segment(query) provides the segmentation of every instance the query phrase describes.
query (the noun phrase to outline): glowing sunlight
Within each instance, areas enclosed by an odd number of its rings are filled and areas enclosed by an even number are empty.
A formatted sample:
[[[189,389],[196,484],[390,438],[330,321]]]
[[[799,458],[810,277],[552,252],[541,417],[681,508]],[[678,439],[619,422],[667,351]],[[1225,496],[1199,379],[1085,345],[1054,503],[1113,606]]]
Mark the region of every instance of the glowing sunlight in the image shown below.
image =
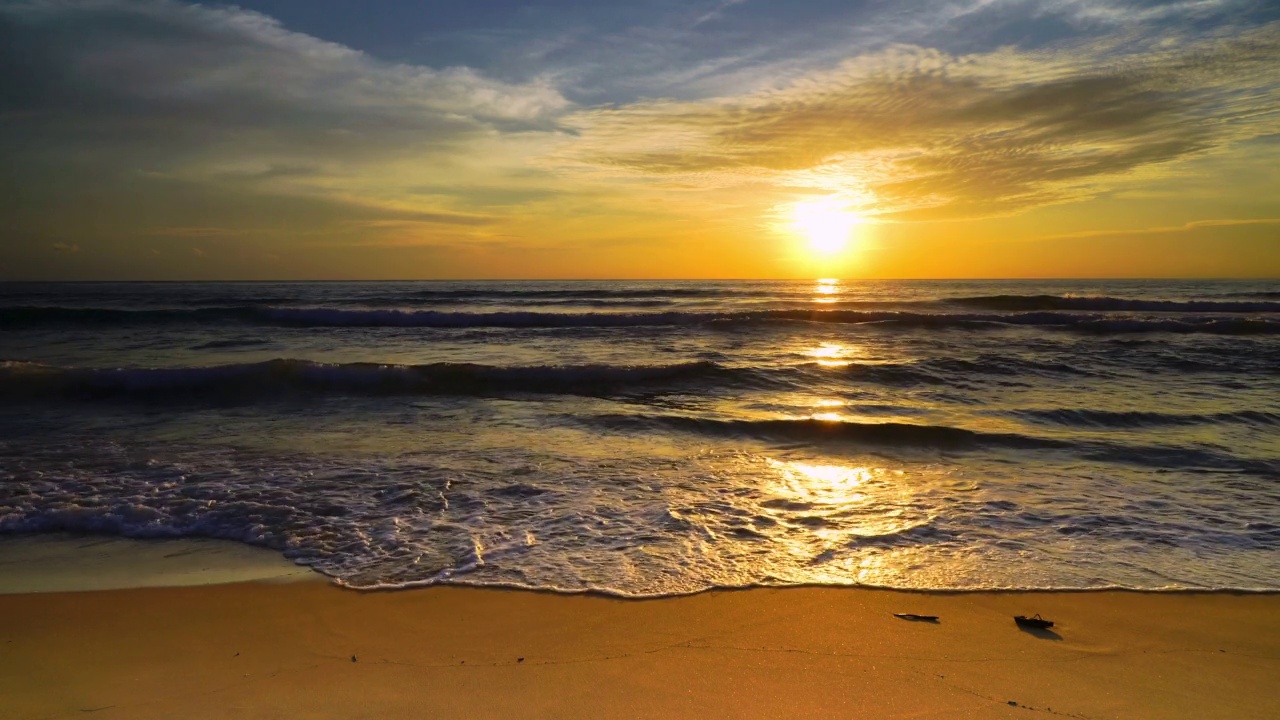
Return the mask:
[[[862,218],[857,214],[848,210],[845,202],[837,198],[823,198],[825,199],[795,203],[791,208],[790,229],[807,240],[810,251],[818,255],[827,256],[843,253],[849,246],[854,228],[863,222]]]

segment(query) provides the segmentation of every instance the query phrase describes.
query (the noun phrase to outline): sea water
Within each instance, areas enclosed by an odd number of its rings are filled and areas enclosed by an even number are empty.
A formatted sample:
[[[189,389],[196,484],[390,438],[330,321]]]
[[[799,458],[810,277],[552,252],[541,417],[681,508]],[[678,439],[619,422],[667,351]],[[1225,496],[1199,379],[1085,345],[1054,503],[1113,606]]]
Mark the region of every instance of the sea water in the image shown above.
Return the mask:
[[[348,586],[363,588],[459,583],[648,596],[757,585],[822,584],[944,589],[1031,588],[1280,588],[1280,284],[1264,282],[1146,281],[762,281],[750,282],[0,283],[0,533],[68,531],[140,537],[214,536],[274,548]]]

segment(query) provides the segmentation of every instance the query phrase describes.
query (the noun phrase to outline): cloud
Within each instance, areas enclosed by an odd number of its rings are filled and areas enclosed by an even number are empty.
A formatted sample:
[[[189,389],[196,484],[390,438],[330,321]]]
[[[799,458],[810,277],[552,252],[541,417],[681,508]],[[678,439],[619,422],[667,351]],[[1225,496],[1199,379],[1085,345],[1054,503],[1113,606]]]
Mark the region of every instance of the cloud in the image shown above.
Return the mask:
[[[467,37],[465,57],[512,77],[527,77],[534,71],[553,74],[574,98],[585,103],[630,103],[638,97],[688,99],[742,94],[829,68],[844,59],[903,45],[933,48],[959,55],[1011,47],[1036,50],[1061,42],[1100,38],[1119,33],[1140,36],[1181,32],[1190,36],[1227,27],[1246,27],[1280,15],[1258,0],[905,0],[850,0],[788,3],[715,0],[679,3],[601,3],[589,9],[576,3],[569,13],[554,0],[529,4],[500,31]],[[431,46],[448,45],[454,36],[430,35]]]
[[[0,151],[13,169],[10,182],[21,173],[48,174],[52,192],[73,198],[90,185],[175,181],[244,187],[257,191],[320,196],[357,204],[395,204],[394,188],[408,176],[439,178],[467,161],[473,144],[504,135],[541,134],[554,129],[554,117],[569,104],[548,82],[538,79],[516,84],[497,81],[465,67],[440,69],[384,62],[346,47],[287,30],[270,17],[238,8],[183,4],[172,0],[27,0],[0,4],[0,114],[5,124]],[[448,208],[418,208],[445,218]]]
[[[286,30],[270,17],[246,10],[188,5],[168,0],[31,0],[0,7],[6,49],[0,59],[9,86],[4,102],[9,112],[65,114],[73,106],[99,121],[104,115],[119,123],[142,116],[222,128],[263,129],[281,125],[321,131],[379,129],[448,131],[480,122],[536,125],[567,102],[542,81],[516,85],[490,80],[467,68],[438,69],[383,63],[349,48]],[[149,122],[147,130],[163,130],[163,123]]]
[[[740,5],[747,0],[721,0],[714,8],[697,17],[690,26],[696,27],[705,23],[714,21],[723,17],[725,12],[735,5]]]
[[[64,254],[75,254],[81,251],[78,244],[70,244],[62,242],[55,242],[52,246],[56,252]]]
[[[1224,36],[1176,43],[1158,37],[1139,42],[1125,36],[1049,52],[1026,53],[1011,49],[961,57],[909,45],[847,60],[834,70],[796,81],[780,89],[702,102],[655,101],[579,112],[565,121],[582,135],[559,158],[605,174],[648,177],[711,186],[766,180],[776,184],[841,191],[868,200],[870,211],[905,220],[1001,214],[1101,193],[1124,178],[1273,131],[1280,100],[1280,23]]]
[[[1176,17],[1197,19],[1214,16],[1228,10],[1247,9],[1252,3],[1247,1],[1235,0],[1055,0],[1049,5],[1042,1],[1031,4],[1038,5],[1040,14],[1057,13],[1084,22],[1096,22],[1110,24],[1125,24],[1163,20]]]
[[[1186,233],[1208,228],[1232,228],[1241,226],[1280,225],[1280,218],[1225,218],[1193,221],[1174,226],[1163,226],[1138,229],[1119,229],[1091,230],[1060,234],[1040,238],[1036,240],[1067,240],[1088,238],[1122,236],[1126,237],[1142,235],[1161,235]]]

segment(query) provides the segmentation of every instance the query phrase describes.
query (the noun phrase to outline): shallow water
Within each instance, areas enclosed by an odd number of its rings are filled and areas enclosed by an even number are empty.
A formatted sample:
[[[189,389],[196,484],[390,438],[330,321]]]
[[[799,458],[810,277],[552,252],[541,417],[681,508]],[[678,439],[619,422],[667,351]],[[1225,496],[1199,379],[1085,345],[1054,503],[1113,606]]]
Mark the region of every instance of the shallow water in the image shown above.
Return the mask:
[[[457,582],[650,596],[756,584],[831,583],[920,588],[1280,588],[1280,285],[1242,282],[808,282],[4,284],[0,295],[0,532],[73,530],[137,536],[211,536],[269,546],[355,587]]]

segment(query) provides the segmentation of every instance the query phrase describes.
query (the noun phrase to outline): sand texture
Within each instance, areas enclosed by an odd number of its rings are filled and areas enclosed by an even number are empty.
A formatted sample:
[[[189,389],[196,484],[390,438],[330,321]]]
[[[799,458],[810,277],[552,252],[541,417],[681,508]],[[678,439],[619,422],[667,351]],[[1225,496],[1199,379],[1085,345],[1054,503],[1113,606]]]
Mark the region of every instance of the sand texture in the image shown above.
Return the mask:
[[[1280,595],[1088,593],[928,594],[832,588],[762,589],[649,601],[450,587],[383,593],[356,593],[318,581],[281,584],[262,583],[0,596],[0,694],[5,718],[632,718],[698,717],[703,718],[1272,718],[1280,716]],[[1056,632],[1033,634],[1016,628],[1011,615],[1038,612],[1059,622]],[[939,615],[938,624],[897,620],[894,611]]]

